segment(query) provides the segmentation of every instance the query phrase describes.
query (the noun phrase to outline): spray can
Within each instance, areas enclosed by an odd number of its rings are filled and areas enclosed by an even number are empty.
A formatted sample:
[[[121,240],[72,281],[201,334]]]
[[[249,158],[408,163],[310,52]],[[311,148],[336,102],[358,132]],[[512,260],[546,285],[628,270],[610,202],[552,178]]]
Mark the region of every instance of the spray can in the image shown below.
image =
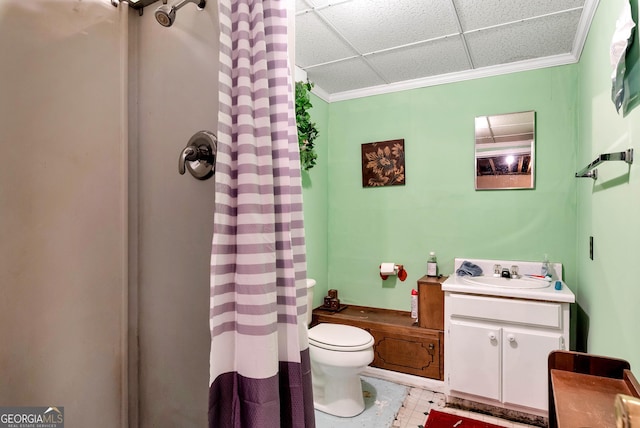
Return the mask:
[[[416,323],[418,319],[418,292],[416,289],[412,289],[411,294],[411,317]]]

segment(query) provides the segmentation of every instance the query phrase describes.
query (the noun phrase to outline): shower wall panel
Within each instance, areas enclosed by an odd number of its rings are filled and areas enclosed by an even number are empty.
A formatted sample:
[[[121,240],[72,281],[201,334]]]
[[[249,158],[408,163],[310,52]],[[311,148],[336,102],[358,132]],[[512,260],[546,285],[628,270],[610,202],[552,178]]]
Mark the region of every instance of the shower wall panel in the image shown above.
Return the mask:
[[[126,420],[126,406],[122,404],[126,359],[124,343],[124,296],[126,281],[126,140],[121,135],[127,124],[122,120],[125,56],[121,48],[122,36],[121,25],[127,18],[107,0],[3,0],[0,4],[0,142],[0,364],[0,406],[63,406],[65,421],[69,427],[116,427]]]
[[[207,425],[209,370],[209,269],[214,209],[214,178],[202,181],[178,173],[178,158],[191,136],[201,130],[217,131],[218,91],[218,22],[215,2],[209,2],[204,10],[198,11],[194,4],[180,8],[172,28],[163,28],[155,21],[151,7],[140,17],[132,15],[132,57],[138,61],[132,84],[137,85],[137,164],[133,165],[132,176],[137,194],[137,278],[137,332],[139,344],[138,427],[202,427]]]

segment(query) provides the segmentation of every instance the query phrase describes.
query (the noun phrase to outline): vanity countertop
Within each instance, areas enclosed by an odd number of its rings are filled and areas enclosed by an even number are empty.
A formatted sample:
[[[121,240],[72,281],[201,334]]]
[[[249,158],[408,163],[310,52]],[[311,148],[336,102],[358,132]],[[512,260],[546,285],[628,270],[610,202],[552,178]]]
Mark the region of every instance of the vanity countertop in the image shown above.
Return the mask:
[[[479,259],[465,258],[454,258],[454,271],[442,285],[442,291],[447,292],[452,292],[501,297],[567,303],[575,303],[575,295],[563,281],[562,288],[557,291],[554,286],[557,279],[562,278],[563,268],[561,263],[548,263],[548,270],[553,278],[548,287],[540,288],[519,288],[501,287],[481,284],[477,282],[465,281],[463,277],[458,276],[454,273],[467,261],[480,267],[484,276],[490,276],[486,273],[493,273],[496,268],[503,267],[509,269],[517,268],[519,275],[537,274],[541,273],[542,262]]]
[[[549,286],[544,288],[525,289],[517,288],[507,288],[475,284],[471,284],[464,281],[462,277],[452,274],[442,285],[442,290],[446,292],[454,292],[501,297],[518,298],[522,299],[570,303],[575,303],[575,295],[563,281],[561,290],[555,290],[554,285],[555,281],[551,282]]]

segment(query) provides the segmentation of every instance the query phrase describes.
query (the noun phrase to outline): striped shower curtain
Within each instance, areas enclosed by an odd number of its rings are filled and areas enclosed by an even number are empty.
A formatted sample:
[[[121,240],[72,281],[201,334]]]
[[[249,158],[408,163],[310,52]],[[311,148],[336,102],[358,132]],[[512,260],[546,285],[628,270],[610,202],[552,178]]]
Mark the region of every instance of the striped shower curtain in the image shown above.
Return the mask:
[[[212,338],[210,360],[209,428],[242,428],[315,427],[306,321],[306,269],[299,156],[288,55],[286,0],[218,0],[220,25],[219,118],[216,170],[216,195],[211,263],[210,325]]]

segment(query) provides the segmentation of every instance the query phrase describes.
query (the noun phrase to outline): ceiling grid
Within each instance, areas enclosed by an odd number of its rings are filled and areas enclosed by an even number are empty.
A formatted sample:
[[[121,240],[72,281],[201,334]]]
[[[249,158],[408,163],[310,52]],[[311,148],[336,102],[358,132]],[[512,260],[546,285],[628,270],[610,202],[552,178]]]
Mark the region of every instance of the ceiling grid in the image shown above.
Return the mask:
[[[316,86],[317,93],[328,101],[354,98],[393,91],[577,62],[599,0],[482,0],[346,0],[334,2],[327,0],[296,0],[296,64]]]

